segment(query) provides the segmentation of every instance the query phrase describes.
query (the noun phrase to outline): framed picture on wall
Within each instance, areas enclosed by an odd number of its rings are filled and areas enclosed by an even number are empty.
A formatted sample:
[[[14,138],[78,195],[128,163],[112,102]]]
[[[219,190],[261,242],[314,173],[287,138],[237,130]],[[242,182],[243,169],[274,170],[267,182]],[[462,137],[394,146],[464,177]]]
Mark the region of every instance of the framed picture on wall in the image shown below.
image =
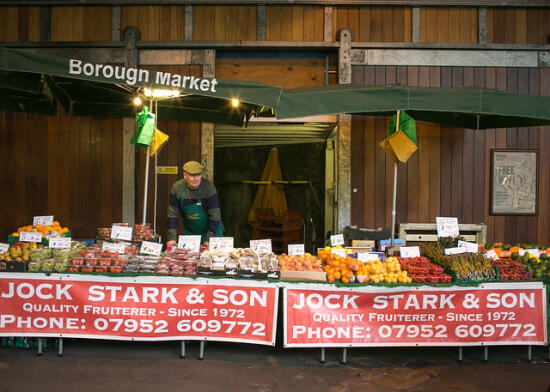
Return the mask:
[[[514,150],[492,149],[491,154],[490,215],[538,215],[538,150]]]

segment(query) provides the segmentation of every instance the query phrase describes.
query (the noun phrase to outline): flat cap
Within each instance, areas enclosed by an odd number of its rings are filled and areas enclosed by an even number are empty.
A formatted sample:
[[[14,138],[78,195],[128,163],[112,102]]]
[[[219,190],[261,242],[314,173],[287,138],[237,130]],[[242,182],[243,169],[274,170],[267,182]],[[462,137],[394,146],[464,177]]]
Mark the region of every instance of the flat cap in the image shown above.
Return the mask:
[[[189,174],[194,175],[201,174],[203,169],[203,167],[199,162],[195,161],[187,161],[183,166],[183,171],[188,173]]]

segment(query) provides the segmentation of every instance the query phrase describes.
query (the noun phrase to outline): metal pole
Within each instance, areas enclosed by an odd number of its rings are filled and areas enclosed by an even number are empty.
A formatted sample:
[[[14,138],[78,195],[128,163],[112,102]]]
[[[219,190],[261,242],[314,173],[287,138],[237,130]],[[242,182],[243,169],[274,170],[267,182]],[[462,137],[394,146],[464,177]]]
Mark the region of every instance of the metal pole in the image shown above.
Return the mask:
[[[146,150],[146,158],[145,173],[144,192],[143,213],[142,224],[146,223],[147,200],[148,188],[148,184],[149,164],[149,157],[150,147],[148,146]]]
[[[342,364],[346,364],[347,362],[347,348],[344,347],[342,353]]]
[[[321,363],[325,363],[325,348],[321,348],[321,356],[320,361]]]
[[[394,170],[393,191],[393,197],[392,212],[392,216],[391,237],[391,245],[393,248],[394,242],[395,233],[396,215],[396,205],[397,183],[397,174],[398,172],[397,167],[397,163],[394,163]]]
[[[155,193],[154,194],[154,204],[153,231],[154,235],[156,235],[157,212],[157,165],[158,149],[155,154],[154,180]],[[158,109],[158,101],[155,101],[155,131],[157,127]]]
[[[530,361],[532,361],[532,346],[530,345],[529,344],[528,349],[527,360]]]
[[[202,360],[203,360],[204,356],[204,346],[205,342],[203,341],[200,342],[199,359]]]
[[[61,336],[58,340],[58,356],[62,356],[63,354],[63,339]]]
[[[457,348],[459,349],[458,352],[458,361],[461,362],[462,362],[463,358],[463,348],[464,347],[460,346]]]
[[[488,346],[484,346],[484,355],[483,359],[486,363],[488,360]]]
[[[42,340],[43,339],[39,338],[37,340],[37,355],[39,355],[39,356],[43,354],[42,345]]]
[[[186,343],[185,341],[181,341],[181,352],[180,356],[181,358],[185,358],[186,354],[185,353],[186,346],[185,348]]]

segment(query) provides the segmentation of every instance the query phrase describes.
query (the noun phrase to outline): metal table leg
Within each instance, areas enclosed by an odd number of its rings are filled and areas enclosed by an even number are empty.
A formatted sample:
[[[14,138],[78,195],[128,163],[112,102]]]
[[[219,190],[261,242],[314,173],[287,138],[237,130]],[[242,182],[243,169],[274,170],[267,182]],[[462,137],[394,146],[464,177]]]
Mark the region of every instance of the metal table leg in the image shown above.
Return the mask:
[[[325,348],[321,348],[321,354],[320,361],[321,363],[325,363]]]
[[[63,356],[63,339],[61,336],[58,340],[58,356]]]
[[[461,362],[463,361],[463,348],[464,347],[460,346],[458,348],[458,361]]]
[[[41,338],[37,338],[37,355],[39,355],[39,356],[43,354],[42,344],[42,340]]]
[[[185,358],[186,354],[185,351],[186,347],[184,346],[186,346],[186,342],[185,341],[181,341],[181,352],[180,356],[181,358]]]
[[[205,343],[206,342],[202,341],[200,343],[199,360],[203,360],[204,356],[204,347]]]
[[[483,359],[486,363],[488,360],[488,346],[484,346],[484,357]]]
[[[529,361],[532,361],[532,346],[530,345],[526,348],[528,348],[527,356],[527,360]]]
[[[347,362],[347,348],[343,348],[342,353],[342,359],[341,363],[344,364],[348,363]]]

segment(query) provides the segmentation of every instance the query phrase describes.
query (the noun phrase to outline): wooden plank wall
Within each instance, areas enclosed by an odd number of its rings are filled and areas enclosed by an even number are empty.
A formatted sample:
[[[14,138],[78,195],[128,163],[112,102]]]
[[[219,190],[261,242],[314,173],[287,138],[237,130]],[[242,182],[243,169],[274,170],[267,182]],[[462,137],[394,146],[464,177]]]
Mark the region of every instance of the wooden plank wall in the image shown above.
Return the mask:
[[[345,27],[351,28],[354,35],[353,40],[360,42],[411,42],[411,7],[348,7],[340,6],[338,7],[333,7],[333,40],[336,41],[338,36],[338,30]]]
[[[405,165],[400,165],[398,174],[397,223],[435,222],[435,216],[457,216],[460,223],[486,223],[488,227],[487,241],[526,242],[550,243],[548,201],[550,197],[550,127],[494,129],[476,132],[470,130],[427,123],[417,123],[419,149]],[[354,115],[352,123],[352,170],[351,181],[352,197],[351,210],[352,224],[368,227],[391,227],[393,164],[378,145],[387,133],[388,119]],[[499,89],[526,94],[550,96],[550,70],[545,68],[404,67],[384,66],[355,66],[353,70],[353,82],[365,85],[399,83],[404,85],[432,87],[469,87],[474,86]],[[539,196],[539,215],[534,217],[490,216],[489,212],[490,150],[494,148],[521,149],[536,149],[540,150]]]
[[[256,40],[257,34],[256,32],[257,20],[256,6],[244,5],[225,6],[227,5],[205,6],[194,5],[193,10],[193,39],[196,41],[223,41]]]
[[[169,175],[159,174],[157,180],[157,231],[165,240],[166,236],[166,228],[168,201],[173,183],[177,180],[183,178],[182,165],[189,160],[201,161],[201,146],[200,123],[170,120],[166,121],[159,117],[157,125],[158,129],[169,135],[169,140],[158,155],[157,160],[158,166],[178,166],[178,175]],[[136,208],[135,212],[136,222],[143,222],[143,202],[146,160],[146,148],[138,148],[136,159]],[[146,69],[196,76],[200,76],[202,71],[201,66],[150,66]],[[147,215],[146,222],[153,224],[154,208],[154,169],[155,161],[152,157],[150,161]],[[180,233],[182,227],[180,218]]]
[[[134,26],[138,28],[140,32],[142,41],[184,41],[185,15],[185,6],[160,6],[149,5],[145,6],[125,6],[121,7],[121,35],[127,26]]]
[[[40,7],[25,7],[5,6],[0,8],[0,42],[19,41],[40,41],[40,29],[41,25],[40,18]]]
[[[487,14],[487,31],[489,43],[526,44],[550,44],[550,9],[546,8],[489,8]]]
[[[6,240],[8,235],[20,226],[31,224],[34,215],[54,215],[55,219],[72,230],[74,238],[93,238],[99,227],[120,221],[122,201],[122,119],[76,118],[60,114],[54,117],[2,112],[0,116],[0,147],[3,170],[0,203],[4,206],[0,211],[0,239]]]
[[[478,9],[474,7],[422,7],[420,14],[420,38],[421,42],[478,43]]]
[[[298,5],[292,6],[276,6],[268,5],[266,8],[266,41],[324,41],[324,7],[320,6],[302,6]]]
[[[91,6],[67,7],[60,6],[51,8],[51,41],[111,41],[112,37],[112,7],[108,6]]]

